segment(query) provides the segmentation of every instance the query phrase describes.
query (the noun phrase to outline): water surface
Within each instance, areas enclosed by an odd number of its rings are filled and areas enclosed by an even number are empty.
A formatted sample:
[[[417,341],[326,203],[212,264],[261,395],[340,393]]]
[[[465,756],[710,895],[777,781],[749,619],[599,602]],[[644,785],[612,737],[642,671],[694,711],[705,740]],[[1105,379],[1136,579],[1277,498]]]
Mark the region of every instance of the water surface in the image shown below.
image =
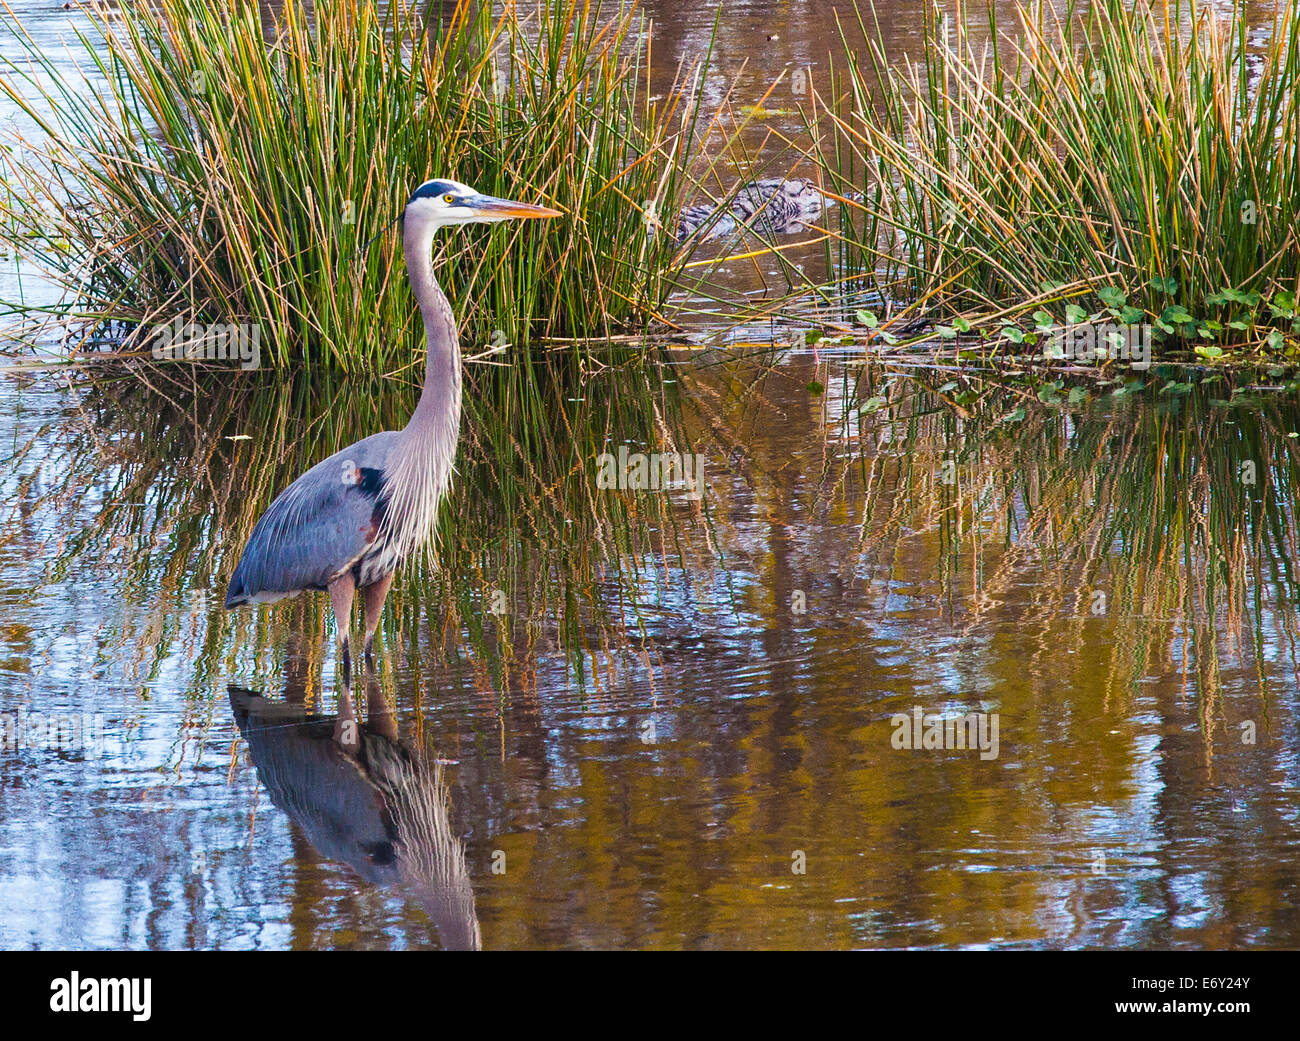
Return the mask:
[[[447,513],[443,566],[398,582],[375,693],[355,697],[369,740],[424,785],[356,769],[318,740],[329,771],[246,739],[229,685],[259,693],[287,748],[331,732],[341,701],[319,597],[229,616],[218,607],[223,580],[262,501],[314,456],[391,418],[346,414],[337,425],[317,412],[340,388],[250,382],[174,403],[132,386],[38,377],[1,381],[6,515],[0,537],[0,712],[101,720],[98,740],[70,750],[47,738],[0,754],[0,945],[126,947],[424,947],[479,933],[484,947],[1293,946],[1298,942],[1296,658],[1293,398],[1215,383],[1187,393],[1160,388],[1044,404],[1006,373],[960,377],[790,353],[741,359],[692,356],[662,371],[634,365],[586,385],[536,475],[553,500],[468,431],[461,485]],[[641,452],[659,422],[674,446],[704,454],[706,493],[595,490],[595,451],[611,426]],[[998,713],[998,752],[896,749],[894,715]],[[422,796],[442,871],[407,869],[382,844],[411,834],[412,789]],[[451,923],[430,879],[460,895]]]

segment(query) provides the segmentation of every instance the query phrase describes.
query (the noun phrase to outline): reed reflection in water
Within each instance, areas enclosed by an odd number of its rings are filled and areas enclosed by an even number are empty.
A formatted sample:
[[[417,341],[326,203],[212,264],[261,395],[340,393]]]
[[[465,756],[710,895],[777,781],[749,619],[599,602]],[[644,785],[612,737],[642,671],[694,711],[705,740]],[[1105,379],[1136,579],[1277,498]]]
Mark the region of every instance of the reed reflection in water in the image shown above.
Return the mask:
[[[437,749],[455,824],[445,874],[410,872],[373,893],[347,829],[258,813],[257,776],[290,807],[297,782],[267,779],[266,751],[225,714],[226,684],[287,693],[243,705],[315,716],[328,769],[395,805],[404,781],[366,775],[332,744],[337,688],[332,657],[295,651],[294,639],[324,640],[323,604],[303,599],[232,622],[213,603],[240,535],[284,478],[387,419],[367,413],[369,399],[407,408],[400,396],[327,381],[146,389],[133,382],[5,383],[3,497],[14,506],[0,534],[0,712],[27,705],[106,716],[105,754],[97,759],[32,750],[0,756],[0,891],[9,906],[43,908],[41,888],[81,892],[120,882],[130,895],[75,917],[0,915],[0,942],[142,946],[407,946],[471,935],[421,904],[414,878],[467,877],[483,946],[1288,946],[1299,942],[1295,492],[1299,417],[1294,401],[1247,373],[1200,384],[1154,369],[1145,388],[1041,386],[1012,373],[861,363],[810,353],[625,361],[468,420],[458,489],[444,516],[442,566],[399,587],[367,738],[388,749],[386,710],[415,749]],[[894,749],[890,719],[917,706],[934,713],[998,712],[999,757]],[[705,495],[596,488],[597,456],[624,443],[632,452],[699,452]],[[382,852],[383,810],[356,838]],[[207,851],[202,887],[191,885],[193,849]],[[74,793],[73,807],[50,813],[54,791]],[[793,851],[806,854],[807,874],[791,873]]]

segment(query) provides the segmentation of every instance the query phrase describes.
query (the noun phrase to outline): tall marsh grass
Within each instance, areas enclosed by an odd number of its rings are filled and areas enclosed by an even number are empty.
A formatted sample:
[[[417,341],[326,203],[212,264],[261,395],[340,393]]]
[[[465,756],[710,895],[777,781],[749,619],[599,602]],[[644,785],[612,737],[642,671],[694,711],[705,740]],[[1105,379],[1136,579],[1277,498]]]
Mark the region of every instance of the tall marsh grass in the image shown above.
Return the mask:
[[[437,246],[446,256],[444,281],[471,341],[524,343],[533,333],[558,337],[602,336],[647,321],[664,303],[676,248],[669,235],[647,235],[647,214],[669,214],[680,202],[697,110],[677,88],[652,103],[643,23],[630,4],[607,12],[584,0],[540,0],[492,14],[492,5],[461,2],[426,9],[401,0],[288,0],[272,14],[254,0],[215,5],[198,0],[126,0],[112,20],[104,16],[70,46],[86,76],[70,84],[60,55],[46,52],[15,23],[11,28],[24,59],[1,66],[0,87],[40,131],[3,154],[10,191],[0,197],[0,244],[7,244],[65,291],[59,314],[93,331],[108,317],[148,326],[174,319],[260,323],[264,365],[301,360],[392,371],[421,343],[401,264],[400,236],[382,233],[416,185],[430,176],[451,176],[483,191],[558,207],[566,217],[502,233],[475,229],[447,233]]]
[[[843,197],[863,191],[861,204],[845,207],[837,260],[845,278],[936,315],[1048,307],[1055,319],[1112,316],[1129,323],[1150,322],[1167,338],[1194,342],[1267,340],[1274,349],[1295,338],[1300,258],[1300,7],[1280,3],[1272,20],[1240,1],[1215,5],[1194,0],[1098,0],[1088,5],[1018,7],[1014,25],[999,24],[992,5],[973,13],[960,1],[951,15],[932,7],[919,53],[901,59],[876,44],[850,57],[818,104],[826,183]],[[880,37],[859,12],[868,40]]]

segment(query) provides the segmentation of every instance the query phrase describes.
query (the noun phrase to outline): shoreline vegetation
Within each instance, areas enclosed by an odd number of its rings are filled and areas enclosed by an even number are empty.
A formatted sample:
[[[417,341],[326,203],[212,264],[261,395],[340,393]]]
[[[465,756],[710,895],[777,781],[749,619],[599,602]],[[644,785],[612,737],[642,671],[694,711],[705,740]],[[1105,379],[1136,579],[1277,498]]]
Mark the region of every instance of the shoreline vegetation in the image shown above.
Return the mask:
[[[722,302],[709,278],[726,260],[761,255],[789,276],[785,292],[710,310],[714,329],[766,320],[797,343],[829,342],[878,355],[921,349],[960,362],[1010,356],[1114,376],[1123,362],[1283,363],[1300,353],[1300,9],[1278,4],[1271,29],[1249,21],[1242,0],[1224,12],[1201,0],[1025,6],[1004,26],[985,2],[930,7],[918,54],[886,54],[879,43],[833,56],[824,82],[807,73],[801,113],[808,134],[780,158],[812,169],[834,205],[820,218],[828,275],[814,283],[786,260],[779,243],[754,231],[722,248],[674,240],[677,212],[704,197],[721,205],[747,181],[772,174],[773,159],[748,154],[739,135],[763,105],[738,122],[704,110],[699,85],[711,52],[652,95],[653,29],[635,7],[552,0],[492,10],[461,3],[441,22],[411,5],[362,0],[288,1],[274,16],[243,0],[216,11],[197,0],[126,3],[71,46],[88,75],[75,84],[20,26],[10,25],[25,59],[0,69],[0,88],[38,128],[41,141],[12,140],[1,154],[0,243],[64,292],[44,317],[75,329],[82,357],[149,355],[137,331],[174,321],[258,324],[263,366],[326,365],[348,372],[402,373],[420,348],[394,236],[383,231],[415,179],[444,172],[492,193],[537,200],[567,213],[548,228],[518,227],[507,236],[449,236],[438,244],[471,359],[514,350],[529,372],[499,381],[541,395],[541,360],[566,355],[574,373],[685,335],[689,319]],[[875,13],[866,1],[849,15],[872,42]],[[1126,356],[1133,335],[1146,353]]]
[[[270,15],[254,0],[215,7],[200,0],[125,3],[72,46],[88,75],[69,85],[59,63],[18,26],[10,26],[27,61],[4,68],[0,88],[39,130],[40,140],[14,142],[4,155],[8,190],[0,193],[0,240],[66,293],[53,317],[79,323],[92,344],[111,321],[146,330],[182,314],[188,323],[259,323],[262,354],[269,367],[325,363],[347,371],[403,369],[422,343],[403,274],[399,236],[385,231],[416,183],[435,175],[454,176],[488,193],[543,202],[566,213],[549,229],[514,227],[509,235],[447,235],[438,242],[447,287],[466,333],[466,354],[543,335],[552,338],[615,336],[656,316],[666,297],[676,244],[666,235],[646,235],[647,212],[672,210],[684,186],[699,110],[676,85],[663,103],[651,102],[641,15],[629,5],[604,16],[581,0],[550,0],[508,8],[496,19],[487,5],[458,4],[442,22],[413,4],[357,0],[288,1]]]
[[[1109,0],[1018,8],[1013,26],[998,23],[994,7],[958,1],[952,15],[930,6],[920,55],[900,61],[873,43],[834,72],[827,94],[815,96],[813,130],[824,143],[822,173],[832,193],[866,195],[841,209],[836,261],[843,283],[865,282],[877,297],[908,302],[899,317],[934,314],[938,336],[1014,353],[1049,341],[1063,328],[1104,324],[1148,327],[1159,355],[1176,349],[1209,363],[1238,354],[1292,358],[1297,351],[1300,248],[1300,8],[1278,4],[1272,27],[1254,42],[1242,0],[1225,10],[1203,0]],[[867,41],[878,40],[863,8],[858,22]],[[890,343],[884,324],[875,335]]]

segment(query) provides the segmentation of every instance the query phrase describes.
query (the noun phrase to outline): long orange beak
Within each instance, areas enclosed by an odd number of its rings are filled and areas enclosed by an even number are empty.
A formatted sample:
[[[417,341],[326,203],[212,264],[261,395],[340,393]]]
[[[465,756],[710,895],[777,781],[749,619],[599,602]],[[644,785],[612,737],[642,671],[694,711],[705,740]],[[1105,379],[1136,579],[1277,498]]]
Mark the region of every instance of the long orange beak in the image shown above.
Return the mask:
[[[462,204],[471,210],[475,216],[492,219],[551,218],[564,215],[561,211],[545,207],[483,195],[479,195],[464,200]]]

